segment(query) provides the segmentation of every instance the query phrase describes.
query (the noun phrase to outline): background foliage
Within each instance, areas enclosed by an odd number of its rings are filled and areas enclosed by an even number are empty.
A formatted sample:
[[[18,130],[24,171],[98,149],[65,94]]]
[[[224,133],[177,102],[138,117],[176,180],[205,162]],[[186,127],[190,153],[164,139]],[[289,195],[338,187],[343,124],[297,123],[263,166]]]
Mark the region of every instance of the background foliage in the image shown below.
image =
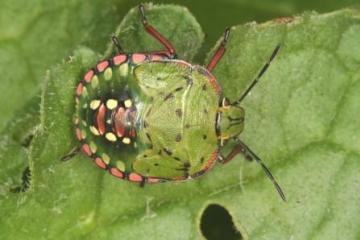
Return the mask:
[[[58,2],[1,1],[0,16],[0,67],[2,71],[0,100],[1,104],[0,127],[2,131],[0,139],[0,235],[1,239],[48,239],[117,238],[121,236],[127,239],[199,239],[200,227],[209,239],[215,239],[219,234],[229,239],[240,237],[255,239],[318,239],[359,238],[359,194],[352,191],[359,188],[359,125],[359,56],[360,22],[358,10],[347,10],[324,15],[308,12],[294,19],[259,24],[238,25],[252,21],[262,22],[276,17],[297,15],[306,10],[331,11],[356,3],[355,1],[259,1],[195,1],[171,1],[188,7],[196,20],[183,8],[164,6],[149,12],[149,19],[174,42],[182,57],[202,64],[226,26],[240,25],[233,29],[227,54],[215,72],[228,96],[235,99],[257,72],[278,42],[284,43],[281,54],[257,88],[244,103],[247,113],[247,123],[243,138],[269,165],[283,186],[289,199],[287,203],[282,203],[256,164],[243,163],[240,157],[227,166],[220,166],[200,180],[183,184],[167,184],[140,189],[135,185],[118,181],[98,170],[81,156],[64,165],[57,160],[75,144],[71,130],[72,96],[75,83],[84,71],[98,60],[104,52],[110,53],[109,37],[116,30],[128,50],[144,50],[157,46],[145,33],[141,33],[136,11],[131,13],[118,28],[120,22],[131,7],[139,3],[134,1],[92,1],[91,5],[79,0]],[[32,171],[31,188],[25,193],[14,193],[8,190],[21,185],[21,174],[27,165]],[[202,218],[203,210],[210,204],[218,204],[210,206]],[[233,221],[238,232],[231,231]]]

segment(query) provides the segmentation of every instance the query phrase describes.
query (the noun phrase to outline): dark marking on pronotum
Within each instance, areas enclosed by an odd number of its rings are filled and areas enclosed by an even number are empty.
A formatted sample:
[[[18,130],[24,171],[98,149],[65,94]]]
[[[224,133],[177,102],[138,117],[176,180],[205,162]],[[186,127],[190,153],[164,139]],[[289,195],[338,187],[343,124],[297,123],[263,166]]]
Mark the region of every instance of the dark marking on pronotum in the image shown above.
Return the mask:
[[[179,87],[175,89],[175,92],[180,91],[184,88],[183,87]]]
[[[154,163],[154,166],[159,166],[159,164],[158,163]]]
[[[152,142],[152,141],[151,137],[149,133],[146,133],[146,135],[149,141]]]
[[[186,128],[188,129],[192,126],[190,124],[186,124],[185,127]]]
[[[182,160],[178,157],[173,157],[175,160],[180,161]]]
[[[200,160],[201,163],[203,163],[205,159],[203,158],[205,157],[201,157]]]
[[[182,134],[177,134],[175,138],[176,143],[177,142],[180,142],[182,138],[181,135]]]
[[[207,135],[205,133],[202,138],[205,140],[207,139]]]
[[[179,108],[175,110],[176,115],[180,118],[182,117],[182,110]]]
[[[163,151],[170,156],[172,155],[172,151],[170,149],[164,148],[163,147]]]
[[[173,93],[169,93],[166,97],[165,95],[164,101],[168,101],[167,100],[174,97]]]

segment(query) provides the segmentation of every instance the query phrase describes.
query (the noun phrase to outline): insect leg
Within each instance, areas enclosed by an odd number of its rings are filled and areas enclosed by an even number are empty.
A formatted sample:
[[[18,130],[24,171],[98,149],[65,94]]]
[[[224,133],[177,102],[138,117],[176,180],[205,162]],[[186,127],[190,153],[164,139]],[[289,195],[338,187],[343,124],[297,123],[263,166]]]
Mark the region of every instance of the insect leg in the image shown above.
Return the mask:
[[[122,47],[118,38],[119,37],[113,36],[112,37],[112,41],[114,45],[117,49],[118,53],[124,53],[124,51]]]
[[[230,28],[226,28],[223,39],[220,45],[216,51],[212,58],[207,66],[207,68],[210,72],[215,68],[217,64],[220,60],[224,54],[225,52],[225,46],[228,40],[230,33]]]
[[[79,153],[80,153],[80,148],[81,147],[78,146],[74,147],[74,148],[70,150],[70,152],[60,158],[61,161],[67,161],[74,157],[75,156]]]
[[[251,161],[254,160],[261,166],[264,172],[273,184],[280,196],[286,202],[286,198],[280,186],[268,168],[256,154],[244,143],[241,140],[237,139],[237,143],[238,143],[228,155],[224,158],[220,158],[220,162],[224,164],[228,162],[233,159],[236,155],[240,153],[243,154],[246,159]]]
[[[149,24],[146,18],[145,13],[144,5],[140,3],[139,8],[139,9],[141,17],[141,21],[144,27],[147,32],[161,43],[166,49],[169,56],[169,57],[173,57],[172,58],[176,56],[176,52],[174,48],[170,42],[159,32],[152,26]]]

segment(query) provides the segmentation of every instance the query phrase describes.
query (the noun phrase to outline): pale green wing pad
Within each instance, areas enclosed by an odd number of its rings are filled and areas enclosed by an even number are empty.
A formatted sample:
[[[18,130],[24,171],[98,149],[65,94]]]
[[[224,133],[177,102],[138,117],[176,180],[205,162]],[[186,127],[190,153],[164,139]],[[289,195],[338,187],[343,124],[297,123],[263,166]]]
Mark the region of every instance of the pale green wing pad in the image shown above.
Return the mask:
[[[164,92],[167,91],[177,85],[181,84],[184,80],[184,76],[187,76],[191,74],[191,66],[185,62],[178,60],[171,60],[167,61],[158,61],[148,62],[140,65],[135,68],[134,71],[135,80],[138,84],[142,92],[149,96],[155,97]]]
[[[159,178],[172,179],[175,177],[186,177],[188,173],[187,165],[180,161],[175,159],[171,156],[167,155],[163,150],[161,153],[150,150],[146,150],[143,154],[139,155],[136,160],[133,164],[133,171],[146,177],[155,177]]]

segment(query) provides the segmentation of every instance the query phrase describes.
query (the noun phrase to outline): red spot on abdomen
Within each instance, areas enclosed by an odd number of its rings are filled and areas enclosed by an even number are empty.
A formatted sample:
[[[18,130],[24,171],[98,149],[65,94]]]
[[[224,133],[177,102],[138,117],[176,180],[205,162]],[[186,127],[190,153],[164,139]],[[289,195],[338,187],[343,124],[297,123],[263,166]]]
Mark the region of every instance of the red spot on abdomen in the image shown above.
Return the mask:
[[[105,70],[109,65],[109,63],[106,59],[105,61],[103,61],[97,64],[97,66],[96,66],[98,71],[101,72]]]
[[[76,89],[76,93],[79,97],[82,93],[83,87],[83,84],[81,83],[79,83]]]
[[[114,119],[114,123],[115,131],[118,137],[123,137],[125,134],[125,120],[126,122],[125,109],[123,107],[119,107],[121,108],[118,108],[115,114]]]
[[[134,53],[132,56],[132,61],[135,63],[139,63],[143,62],[146,58],[146,55],[137,53]]]
[[[83,143],[82,148],[83,153],[87,155],[87,156],[91,156],[92,154],[91,150],[88,144],[84,144]]]
[[[132,172],[132,173],[129,174],[128,179],[130,181],[137,182],[141,182],[143,179],[144,178],[140,175]]]
[[[77,139],[80,141],[84,138],[82,138],[81,130],[79,128],[75,128],[77,129],[75,130]]]
[[[111,168],[110,171],[110,173],[114,176],[118,178],[124,178],[124,173],[118,169],[116,168]]]
[[[106,164],[104,162],[101,158],[97,157],[95,160],[95,164],[100,168],[105,169],[106,168]]]
[[[94,74],[94,72],[95,71],[91,70],[89,71],[85,74],[84,79],[86,82],[90,82]]]
[[[127,57],[126,55],[120,54],[122,55],[118,55],[114,57],[113,58],[113,64],[115,65],[119,65],[124,62],[125,62],[125,61]]]
[[[99,132],[100,135],[102,135],[104,134],[106,130],[105,125],[105,120],[106,108],[104,104],[102,103],[99,108],[97,113],[96,120],[97,128]]]

